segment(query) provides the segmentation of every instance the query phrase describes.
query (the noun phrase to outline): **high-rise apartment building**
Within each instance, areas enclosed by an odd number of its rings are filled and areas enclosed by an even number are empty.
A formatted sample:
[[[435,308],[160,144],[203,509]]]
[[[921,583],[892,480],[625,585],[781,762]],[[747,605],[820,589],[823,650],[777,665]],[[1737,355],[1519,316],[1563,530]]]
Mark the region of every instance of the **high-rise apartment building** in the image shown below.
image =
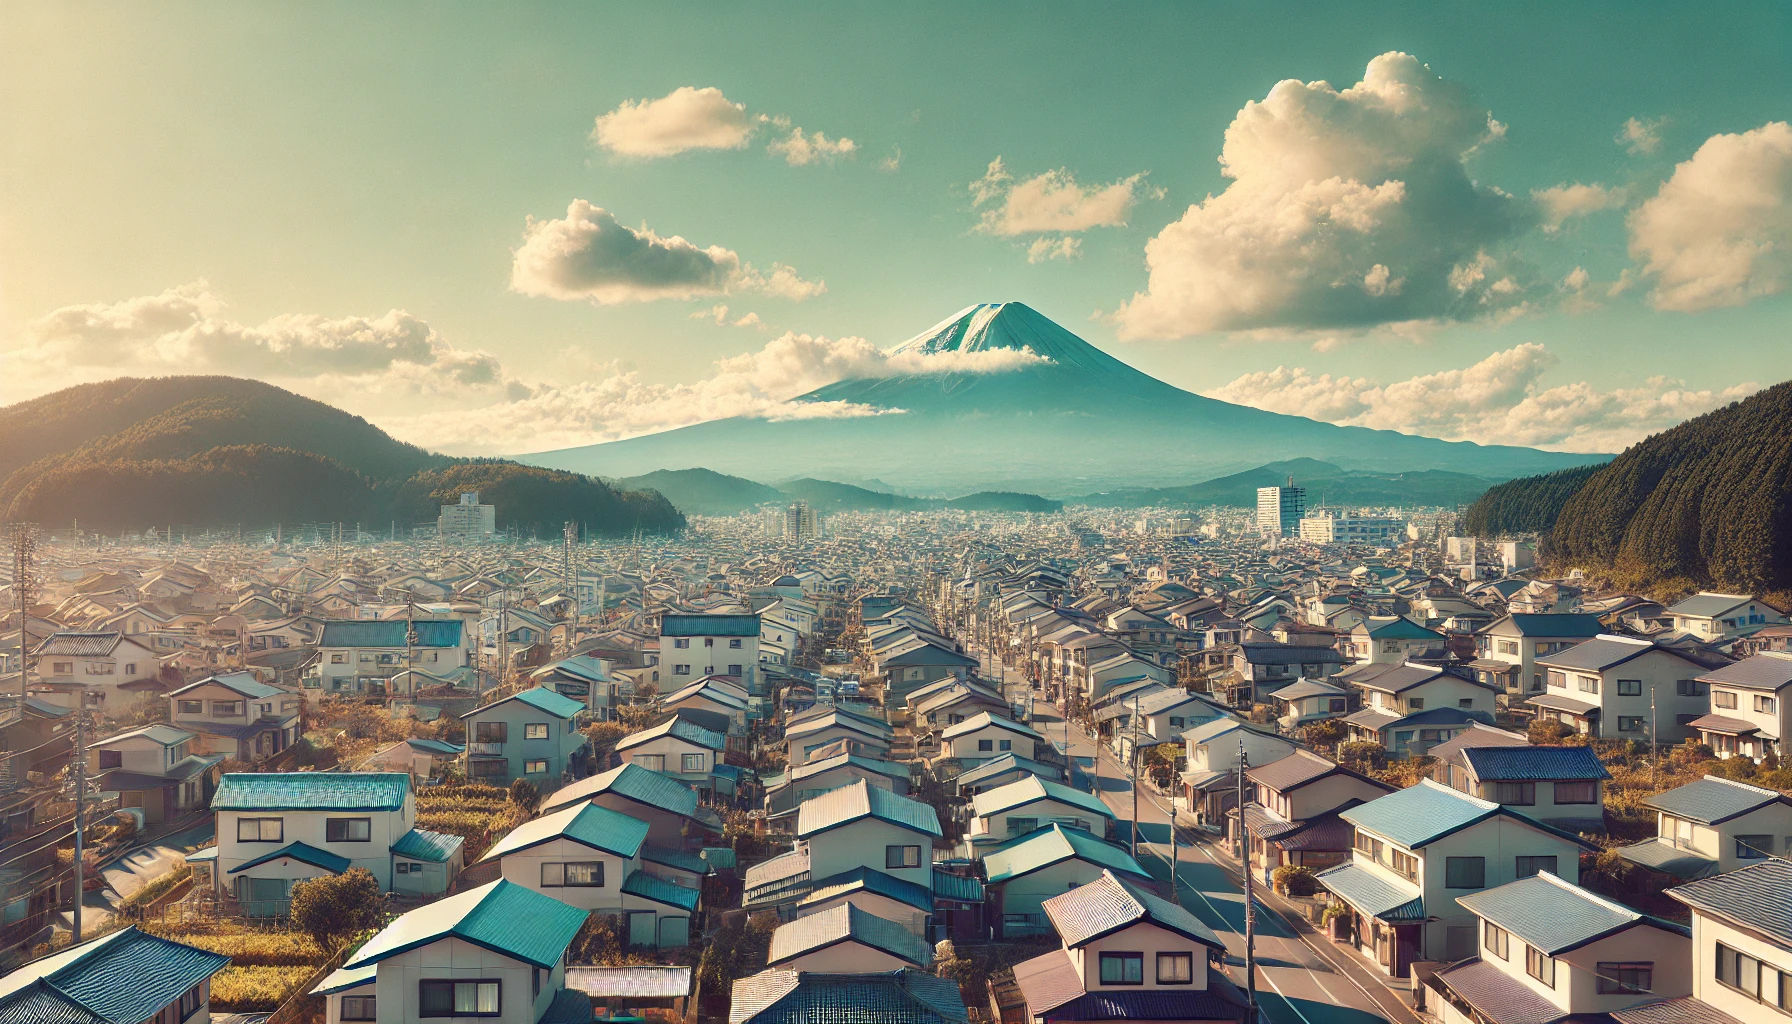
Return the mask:
[[[1260,487],[1257,492],[1257,526],[1260,533],[1265,536],[1290,537],[1298,535],[1300,522],[1305,513],[1305,489],[1294,486],[1291,477],[1287,486]]]
[[[495,506],[480,503],[478,492],[462,492],[458,504],[441,506],[438,521],[438,535],[445,538],[454,538],[464,540],[489,540],[495,533]]]

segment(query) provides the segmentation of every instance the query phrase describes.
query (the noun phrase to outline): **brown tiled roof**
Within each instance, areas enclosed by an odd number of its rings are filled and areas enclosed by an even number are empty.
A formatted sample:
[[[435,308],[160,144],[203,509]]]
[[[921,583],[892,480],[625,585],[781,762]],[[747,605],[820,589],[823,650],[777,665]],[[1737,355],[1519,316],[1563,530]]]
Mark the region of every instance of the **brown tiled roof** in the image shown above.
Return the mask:
[[[1744,1024],[1740,1020],[1701,1001],[1688,996],[1610,1012],[1611,1018],[1621,1024]]]

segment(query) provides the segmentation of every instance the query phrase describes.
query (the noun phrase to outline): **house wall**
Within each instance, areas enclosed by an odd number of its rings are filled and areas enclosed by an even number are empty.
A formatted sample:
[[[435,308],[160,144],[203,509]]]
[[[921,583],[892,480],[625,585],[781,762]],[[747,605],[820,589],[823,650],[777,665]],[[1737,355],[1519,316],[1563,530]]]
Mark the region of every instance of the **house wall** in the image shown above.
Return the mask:
[[[496,1017],[460,1018],[429,1018],[442,1021],[477,1020],[484,1024],[534,1024],[564,984],[564,963],[559,963],[550,971],[541,971],[540,996],[532,998],[532,976],[538,968],[457,938],[449,937],[387,959],[379,963],[375,987],[380,1021],[420,1021],[419,983],[424,980],[497,980],[500,984],[500,1012]]]
[[[1419,858],[1419,882],[1428,919],[1421,929],[1420,959],[1445,960],[1450,927],[1476,928],[1478,919],[1457,903],[1455,898],[1515,881],[1517,877],[1516,857],[1522,856],[1556,856],[1557,875],[1570,883],[1579,884],[1579,846],[1500,814],[1431,844],[1416,853]],[[1483,889],[1459,889],[1446,886],[1448,857],[1485,857]],[[1377,867],[1390,877],[1399,878],[1390,868]]]
[[[913,966],[900,958],[863,944],[848,940],[774,964],[775,969],[828,973],[855,974],[885,972]]]
[[[1290,820],[1298,821],[1318,816],[1341,806],[1352,798],[1367,802],[1387,794],[1384,790],[1348,775],[1335,775],[1295,789],[1288,794]]]
[[[1792,952],[1695,910],[1692,914],[1692,948],[1696,963],[1693,970],[1692,996],[1740,1021],[1752,1023],[1783,1019],[1767,1006],[1717,980],[1716,947],[1719,943],[1759,960],[1764,972],[1770,967],[1784,973],[1792,973]],[[1774,997],[1770,991],[1766,998],[1770,1000]]]
[[[1052,930],[1041,907],[1045,900],[1064,893],[1073,888],[1099,880],[1104,872],[1100,866],[1073,858],[1049,865],[1026,875],[1001,883],[1002,898],[1001,907],[1003,916],[1020,914],[1031,915],[1036,934],[1051,934]],[[1014,930],[1004,923],[1003,934],[1014,935]]]
[[[972,827],[973,840],[999,842],[1010,838],[1009,823],[1011,819],[1022,818],[1033,819],[1035,828],[1057,821],[1083,828],[1098,835],[1104,834],[1106,822],[1111,818],[1099,815],[1089,810],[1046,798],[1025,805],[974,819]]]
[[[415,819],[415,798],[407,793],[403,809],[396,811],[245,811],[223,810],[217,812],[218,876],[222,881],[232,877],[230,872],[244,863],[298,841],[349,859],[352,867],[363,867],[370,871],[384,889],[390,889],[392,880],[390,847],[413,826]],[[365,817],[370,819],[370,839],[366,842],[326,842],[326,818]],[[245,817],[283,819],[283,835],[279,842],[238,842],[238,820]],[[255,868],[257,877],[278,877]]]
[[[506,786],[518,778],[527,778],[536,784],[545,795],[559,788],[563,772],[568,768],[570,755],[584,745],[586,739],[574,726],[573,722],[542,711],[520,700],[506,700],[475,712],[465,719],[469,764],[476,747],[477,724],[483,722],[507,722],[507,740],[493,754],[505,758],[507,765],[505,776],[483,776],[476,780]],[[548,728],[548,738],[544,740],[525,740],[525,727],[529,724],[545,724]],[[525,774],[526,763],[534,760],[546,760],[546,772]]]
[[[889,748],[888,741],[858,730],[835,724],[812,732],[788,738],[787,750],[790,765],[807,764],[811,759],[811,752],[843,739],[850,740],[881,752],[877,756],[886,756]]]
[[[1563,984],[1561,966],[1568,965],[1567,1007],[1576,1013],[1605,1013],[1663,999],[1686,996],[1692,992],[1693,954],[1691,938],[1648,926],[1637,926],[1558,957],[1557,989],[1561,991]],[[1600,963],[1654,962],[1650,994],[1598,994],[1596,966]],[[1517,969],[1524,974],[1521,960]]]
[[[1368,700],[1374,707],[1396,714],[1405,715],[1420,711],[1441,708],[1459,708],[1463,710],[1481,710],[1491,713],[1494,709],[1495,693],[1485,687],[1451,676],[1446,675],[1397,694],[1365,687],[1369,695]],[[1421,702],[1415,706],[1414,699]]]
[[[1119,991],[1161,989],[1173,991],[1204,990],[1208,984],[1208,947],[1190,940],[1183,936],[1149,923],[1138,923],[1093,941],[1080,948],[1067,950],[1073,965],[1083,979],[1085,991]],[[1100,980],[1099,961],[1101,952],[1143,952],[1143,985],[1103,985]],[[1156,953],[1192,952],[1193,967],[1191,984],[1159,984],[1156,972]]]
[[[1773,746],[1783,757],[1787,755],[1785,740],[1792,735],[1792,699],[1792,687],[1771,693],[1761,690],[1715,684],[1710,687],[1709,710],[1713,713],[1747,722],[1760,730],[1759,737],[1775,741]],[[1739,739],[1742,751],[1758,761],[1764,753],[1757,738],[1744,737]],[[1774,699],[1774,711],[1768,712],[1755,710],[1757,695]],[[1719,707],[1721,693],[1735,696],[1735,708]]]
[[[1010,752],[1032,760],[1037,753],[1035,738],[993,724],[942,741],[941,757],[957,758],[967,769]],[[991,750],[979,750],[980,744],[984,739],[991,742]]]
[[[662,767],[655,769],[701,789],[712,788],[711,774],[714,764],[721,761],[721,753],[672,735],[664,735],[619,752],[631,762],[648,768],[652,762],[642,758],[663,758]],[[699,759],[699,770],[691,771],[684,768],[684,755],[691,755]]]
[[[1759,858],[1744,859],[1737,856],[1736,837],[1746,835],[1772,836],[1772,855],[1792,854],[1792,806],[1774,803],[1715,826],[1692,823],[1693,839],[1690,849],[1701,856],[1718,861],[1720,872],[1727,872],[1754,862]],[[1671,843],[1675,838],[1675,825],[1666,814],[1658,814],[1658,835]]]
[[[707,675],[736,675],[730,667],[740,665],[739,679],[751,690],[755,687],[759,656],[759,636],[744,637],[661,637],[663,659],[675,688]],[[677,647],[679,641],[688,641],[688,647]],[[689,670],[684,672],[678,670],[681,665]]]
[[[561,837],[538,846],[504,855],[500,863],[502,878],[586,911],[620,912],[623,907],[622,885],[629,871],[640,866],[638,859],[625,859]],[[545,887],[541,885],[541,866],[545,863],[583,862],[595,861],[603,863],[603,886]]]
[[[120,768],[128,772],[157,776],[164,775],[177,761],[186,758],[189,742],[184,741],[171,747],[154,740],[147,736],[137,736],[123,740],[94,744],[95,749],[119,752],[121,761]]]
[[[342,996],[375,996],[377,1012],[377,975],[375,980],[363,985],[326,997],[326,1024],[342,1024]]]
[[[1605,780],[1583,780],[1595,782],[1595,800],[1591,803],[1558,803],[1555,794],[1556,783],[1549,781],[1538,781],[1534,783],[1534,803],[1529,805],[1509,803],[1497,799],[1497,788],[1495,783],[1479,783],[1475,795],[1486,800],[1503,803],[1531,817],[1543,820],[1562,818],[1602,818]]]
[[[836,828],[808,837],[812,879],[825,879],[864,865],[931,889],[932,881],[932,836],[873,818],[865,818]],[[916,868],[885,868],[885,848],[890,845],[920,845],[920,865]]]

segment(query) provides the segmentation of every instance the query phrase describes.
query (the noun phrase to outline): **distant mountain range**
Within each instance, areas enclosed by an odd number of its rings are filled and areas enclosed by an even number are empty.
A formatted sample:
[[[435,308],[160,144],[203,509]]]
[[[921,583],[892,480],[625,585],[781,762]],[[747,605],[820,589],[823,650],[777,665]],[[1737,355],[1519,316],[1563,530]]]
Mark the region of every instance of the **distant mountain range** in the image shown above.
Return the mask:
[[[161,528],[265,527],[336,521],[379,527],[435,520],[438,505],[456,502],[459,492],[479,490],[484,500],[498,506],[499,528],[555,535],[569,519],[600,535],[681,529],[684,517],[658,493],[618,491],[594,478],[503,461],[454,459],[397,441],[360,417],[258,381],[226,377],[188,376],[147,379],[124,378],[74,387],[0,409],[0,519],[60,527],[78,520],[83,528],[107,532]]]
[[[728,516],[766,505],[785,505],[800,500],[821,512],[894,510],[905,511],[950,508],[973,511],[1056,512],[1063,504],[1037,495],[1006,492],[979,492],[950,499],[920,498],[831,481],[803,478],[786,481],[775,487],[703,468],[680,470],[662,470],[640,476],[615,480],[612,485],[627,490],[655,490],[687,514]]]
[[[1547,452],[1521,447],[1479,445],[1327,423],[1222,402],[1176,388],[1113,358],[1022,303],[972,306],[892,350],[923,355],[1026,348],[1050,361],[1020,369],[989,373],[944,372],[842,380],[799,397],[806,402],[838,401],[903,412],[844,419],[723,419],[615,442],[517,457],[528,464],[623,477],[669,467],[705,467],[758,481],[796,476],[827,480],[877,478],[911,494],[953,494],[991,486],[1060,498],[1125,488],[1170,488],[1291,458],[1319,459],[1349,473],[1400,474],[1435,471],[1499,480],[1606,460],[1606,456]]]
[[[1792,383],[1783,383],[1642,440],[1593,472],[1551,474],[1513,481],[1493,489],[1465,512],[1465,524],[1483,535],[1535,531],[1543,534],[1545,557],[1555,566],[1607,574],[1621,586],[1681,592],[1697,587],[1717,587],[1729,592],[1772,595],[1779,602],[1792,601]]]
[[[1247,471],[1179,487],[1149,488],[1124,488],[1067,499],[1067,503],[1105,507],[1185,506],[1191,509],[1209,505],[1255,507],[1257,488],[1285,484],[1290,479],[1305,489],[1308,508],[1323,504],[1359,506],[1420,505],[1451,506],[1473,501],[1496,482],[1487,478],[1442,470],[1428,470],[1398,474],[1349,471],[1320,460],[1301,458],[1267,464]]]

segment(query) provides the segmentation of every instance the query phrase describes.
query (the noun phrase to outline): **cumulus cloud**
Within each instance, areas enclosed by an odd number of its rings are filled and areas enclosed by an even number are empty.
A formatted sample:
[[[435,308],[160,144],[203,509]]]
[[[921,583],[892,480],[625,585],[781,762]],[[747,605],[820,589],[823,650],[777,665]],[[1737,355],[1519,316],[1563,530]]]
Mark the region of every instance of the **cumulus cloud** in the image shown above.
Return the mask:
[[[1034,240],[1028,247],[1028,263],[1040,263],[1055,259],[1074,259],[1080,256],[1082,243],[1079,237],[1042,237]]]
[[[597,117],[591,135],[592,141],[608,151],[625,156],[643,158],[667,157],[694,150],[711,149],[737,149],[747,147],[755,126],[744,105],[729,101],[720,90],[712,87],[699,89],[686,85],[659,99],[623,101],[615,110]]]
[[[1773,122],[1744,133],[1712,135],[1687,161],[1678,164],[1670,178],[1629,216],[1630,253],[1653,284],[1649,299],[1658,310],[1694,311],[1736,305],[1783,291],[1792,275],[1792,127],[1785,122]]]
[[[1643,387],[1600,391],[1583,381],[1546,388],[1541,379],[1558,360],[1540,344],[1527,343],[1493,354],[1471,366],[1388,383],[1347,375],[1313,374],[1302,368],[1281,367],[1242,375],[1208,396],[1232,402],[1336,423],[1486,443],[1531,445],[1573,451],[1618,451],[1641,438],[1760,390],[1754,382],[1719,390],[1693,390],[1670,378],[1650,378]]]
[[[1666,123],[1666,118],[1642,119],[1632,117],[1627,119],[1614,138],[1615,142],[1624,147],[1631,155],[1648,155],[1657,152],[1661,145],[1661,130]]]
[[[619,223],[609,212],[582,199],[572,201],[563,219],[527,220],[523,243],[514,253],[510,288],[522,294],[572,301],[587,300],[600,304],[708,297],[737,292],[756,292],[800,301],[825,291],[825,282],[804,280],[790,267],[775,263],[769,276],[742,262],[734,251],[718,246],[700,247],[679,236],[661,236],[647,228],[631,229]]]
[[[1458,84],[1443,80],[1407,53],[1386,53],[1371,60],[1361,82],[1340,91],[1325,82],[1282,81],[1261,101],[1248,102],[1227,129],[1219,163],[1229,187],[1195,204],[1147,244],[1148,285],[1117,312],[1121,337],[1172,338],[1216,330],[1349,328],[1412,320],[1474,318],[1520,307],[1533,284],[1530,274],[1504,250],[1509,239],[1532,222],[1531,205],[1471,179],[1464,162],[1475,150],[1502,137],[1505,129]],[[1403,286],[1378,289],[1373,282],[1383,280]]]
[[[913,373],[996,373],[1049,362],[1028,349],[930,353],[910,352],[886,353],[861,337],[831,338],[789,332],[767,343],[761,350],[717,361],[714,374],[693,383],[662,384],[645,381],[635,372],[616,372],[598,380],[565,385],[539,385],[527,397],[478,409],[411,416],[388,424],[395,434],[460,454],[491,454],[554,449],[623,438],[721,418],[741,416],[778,420],[901,415],[905,410],[841,401],[794,400],[812,390],[843,379],[874,378]]]
[[[772,134],[767,151],[782,158],[793,167],[853,156],[858,147],[850,138],[830,138],[822,131],[807,133],[784,115],[749,114],[745,104],[730,101],[719,89],[684,86],[661,98],[623,101],[615,110],[597,117],[590,138],[597,146],[620,156],[644,159],[664,158],[698,150],[726,150],[746,148],[761,130]]]
[[[760,317],[752,311],[737,317],[731,317],[729,305],[718,304],[708,309],[699,310],[688,315],[690,319],[711,321],[718,327],[734,326],[739,327],[760,328],[764,326]]]
[[[27,381],[69,382],[74,378],[139,373],[220,373],[285,381],[327,379],[345,381],[362,390],[422,393],[458,388],[497,388],[507,383],[498,360],[489,353],[450,346],[427,322],[399,309],[376,316],[330,317],[312,314],[284,314],[250,326],[224,316],[225,305],[202,280],[146,296],[116,302],[66,306],[40,318],[25,328],[22,346],[9,354],[10,372]]]
[[[1610,188],[1597,184],[1584,184],[1576,182],[1533,191],[1531,196],[1540,209],[1543,227],[1546,232],[1556,232],[1569,219],[1623,206],[1626,200],[1625,190],[1621,188]]]
[[[827,161],[853,154],[857,148],[853,140],[846,138],[831,139],[823,132],[818,131],[811,135],[806,135],[801,127],[792,127],[789,135],[768,144],[768,151],[781,156],[792,166],[801,166],[820,161]]]
[[[977,230],[990,234],[1005,236],[1050,233],[1078,233],[1098,227],[1123,226],[1143,189],[1144,172],[1104,185],[1081,187],[1067,169],[1051,170],[1017,182],[999,156],[989,164],[984,177],[970,184],[974,206],[994,205],[983,212]]]

